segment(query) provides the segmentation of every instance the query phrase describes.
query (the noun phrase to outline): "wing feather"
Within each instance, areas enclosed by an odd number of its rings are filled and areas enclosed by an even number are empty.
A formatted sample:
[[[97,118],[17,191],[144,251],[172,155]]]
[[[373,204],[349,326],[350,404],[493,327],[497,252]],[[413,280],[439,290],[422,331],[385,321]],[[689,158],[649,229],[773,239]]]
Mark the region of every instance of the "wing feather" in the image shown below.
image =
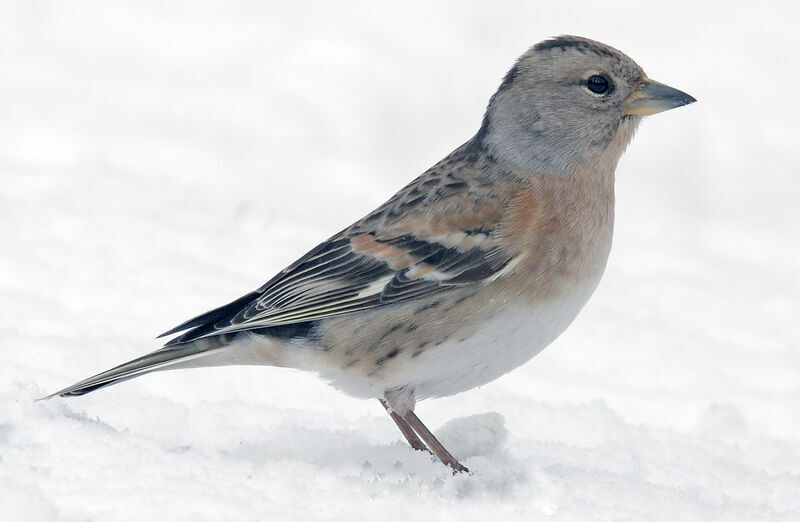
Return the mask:
[[[207,336],[312,321],[344,314],[401,303],[468,285],[487,282],[509,263],[510,258],[502,254],[490,240],[464,251],[408,234],[386,238],[370,237],[362,240],[363,234],[346,239],[346,245],[340,236],[327,241],[335,246],[322,248],[325,252],[312,255],[272,280],[270,284],[249,299],[226,317],[216,314],[208,315],[214,319],[213,328],[201,325],[174,340],[175,344]],[[398,264],[399,268],[392,268],[392,260],[402,256],[413,262]],[[391,250],[394,257],[382,255],[382,244]],[[368,242],[371,248],[363,248]]]
[[[495,185],[482,181],[479,169],[473,185],[466,181],[453,185],[442,184],[440,178],[443,174],[434,167],[371,214],[318,246],[255,291],[231,303],[190,320],[162,335],[189,330],[166,344],[179,344],[203,337],[247,330],[269,333],[269,328],[311,322],[344,314],[394,305],[472,285],[488,284],[514,261],[515,255],[499,247],[501,224],[507,208],[508,194],[496,191]],[[460,161],[470,163],[469,149],[454,151]],[[446,159],[441,164],[453,170],[456,165]],[[452,170],[446,177],[454,177]]]

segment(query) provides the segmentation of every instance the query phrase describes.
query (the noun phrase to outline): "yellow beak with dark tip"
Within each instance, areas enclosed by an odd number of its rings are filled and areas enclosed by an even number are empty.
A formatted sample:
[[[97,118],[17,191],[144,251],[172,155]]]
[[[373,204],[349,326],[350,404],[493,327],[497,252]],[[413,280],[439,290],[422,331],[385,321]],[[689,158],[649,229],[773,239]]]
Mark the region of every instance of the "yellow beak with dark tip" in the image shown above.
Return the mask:
[[[625,116],[637,115],[644,116],[658,113],[693,103],[697,100],[688,94],[658,82],[647,80],[649,81],[630,93],[624,102]]]

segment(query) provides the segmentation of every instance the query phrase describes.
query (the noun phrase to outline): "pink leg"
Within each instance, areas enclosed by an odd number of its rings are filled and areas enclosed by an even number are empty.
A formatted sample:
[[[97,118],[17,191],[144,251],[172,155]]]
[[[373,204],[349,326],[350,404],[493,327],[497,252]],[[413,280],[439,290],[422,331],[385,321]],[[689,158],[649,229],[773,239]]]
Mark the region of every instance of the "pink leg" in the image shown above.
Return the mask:
[[[382,399],[378,399],[390,415],[408,442],[414,450],[423,451],[430,451],[404,419],[396,413],[392,411],[386,401]]]
[[[404,417],[405,420],[416,433],[424,440],[427,445],[439,459],[441,462],[450,467],[456,472],[468,472],[469,470],[458,462],[434,436],[416,415],[413,411],[409,411]]]

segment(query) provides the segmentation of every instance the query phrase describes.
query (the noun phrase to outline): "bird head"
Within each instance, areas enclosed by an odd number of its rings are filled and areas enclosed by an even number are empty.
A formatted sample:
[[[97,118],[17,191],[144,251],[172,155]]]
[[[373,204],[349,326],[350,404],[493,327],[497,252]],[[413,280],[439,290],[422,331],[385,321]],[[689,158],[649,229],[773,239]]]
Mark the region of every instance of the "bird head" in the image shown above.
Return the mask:
[[[578,165],[609,162],[612,171],[643,117],[697,101],[686,93],[649,79],[641,67],[623,53],[605,44],[577,36],[563,36],[536,44],[520,57],[491,99],[478,137],[494,156],[513,163],[524,170],[561,175],[569,174]]]

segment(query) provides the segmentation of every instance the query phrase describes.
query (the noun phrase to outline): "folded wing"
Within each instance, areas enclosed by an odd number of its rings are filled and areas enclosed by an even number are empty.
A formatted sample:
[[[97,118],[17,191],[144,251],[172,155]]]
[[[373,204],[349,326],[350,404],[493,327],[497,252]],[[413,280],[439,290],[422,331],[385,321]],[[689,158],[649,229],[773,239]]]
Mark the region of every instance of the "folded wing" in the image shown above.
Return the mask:
[[[514,255],[499,247],[499,234],[509,196],[486,181],[472,183],[469,177],[455,174],[463,170],[457,162],[464,161],[474,170],[474,159],[467,158],[469,148],[462,148],[399,192],[383,206],[342,232],[319,245],[257,290],[221,307],[194,318],[166,332],[162,336],[189,330],[166,345],[185,343],[203,337],[249,330],[271,329],[283,332],[303,332],[305,325],[322,319],[360,311],[390,306],[472,285],[487,284],[512,262]]]

